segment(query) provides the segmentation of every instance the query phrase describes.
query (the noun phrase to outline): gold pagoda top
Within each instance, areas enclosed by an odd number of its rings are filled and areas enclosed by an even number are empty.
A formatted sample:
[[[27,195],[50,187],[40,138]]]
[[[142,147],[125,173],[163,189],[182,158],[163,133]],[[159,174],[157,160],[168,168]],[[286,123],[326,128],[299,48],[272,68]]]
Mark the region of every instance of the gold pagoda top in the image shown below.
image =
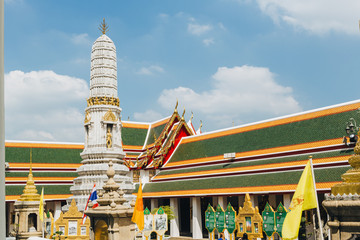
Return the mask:
[[[340,195],[347,194],[345,195],[354,194],[360,194],[360,140],[358,140],[354,148],[354,152],[355,154],[351,156],[348,160],[348,161],[352,168],[350,169],[345,173],[341,176],[343,182],[339,184],[334,185],[331,189],[331,193],[336,196],[336,195]],[[359,136],[360,132],[360,130],[357,135]]]
[[[40,195],[39,195],[35,186],[35,183],[33,179],[32,168],[32,150],[30,150],[30,168],[28,177],[26,185],[23,190],[23,193],[18,200],[19,201],[40,201]]]

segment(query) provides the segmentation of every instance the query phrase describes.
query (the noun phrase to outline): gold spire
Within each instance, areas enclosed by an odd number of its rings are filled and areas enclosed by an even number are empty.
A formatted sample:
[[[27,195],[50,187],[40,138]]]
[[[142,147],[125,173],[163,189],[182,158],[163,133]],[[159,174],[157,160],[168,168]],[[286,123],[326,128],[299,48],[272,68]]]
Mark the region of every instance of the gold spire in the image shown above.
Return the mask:
[[[182,118],[180,119],[184,120],[185,110],[185,106],[184,108],[184,112],[183,110]]]
[[[19,201],[40,201],[40,196],[37,192],[33,178],[32,169],[32,149],[30,149],[30,168],[28,177],[26,185],[23,190],[23,194],[20,197]]]
[[[177,112],[178,103],[178,99],[177,99],[175,108],[174,112]]]
[[[103,22],[99,25],[99,30],[103,33],[101,34],[106,34],[106,33],[108,30],[108,26],[105,22],[105,18],[103,18]]]
[[[193,112],[191,110],[191,114],[192,114],[190,118],[190,122],[192,122],[193,116]]]

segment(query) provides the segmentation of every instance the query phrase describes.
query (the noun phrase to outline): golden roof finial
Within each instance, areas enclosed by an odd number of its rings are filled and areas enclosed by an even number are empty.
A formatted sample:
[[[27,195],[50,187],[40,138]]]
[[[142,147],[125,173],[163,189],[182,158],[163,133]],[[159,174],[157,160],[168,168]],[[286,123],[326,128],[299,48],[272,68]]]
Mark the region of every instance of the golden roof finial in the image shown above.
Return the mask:
[[[199,129],[201,130],[203,124],[201,119],[200,122],[201,123]]]
[[[182,120],[184,120],[185,110],[185,106],[184,109],[182,116]]]
[[[105,18],[103,18],[103,22],[99,25],[99,30],[103,33],[101,34],[106,34],[106,33],[108,30],[108,26],[105,22]]]
[[[191,114],[192,114],[190,118],[190,122],[192,122],[193,116],[193,112],[191,110]]]
[[[178,103],[178,99],[177,99],[174,112],[177,112]]]

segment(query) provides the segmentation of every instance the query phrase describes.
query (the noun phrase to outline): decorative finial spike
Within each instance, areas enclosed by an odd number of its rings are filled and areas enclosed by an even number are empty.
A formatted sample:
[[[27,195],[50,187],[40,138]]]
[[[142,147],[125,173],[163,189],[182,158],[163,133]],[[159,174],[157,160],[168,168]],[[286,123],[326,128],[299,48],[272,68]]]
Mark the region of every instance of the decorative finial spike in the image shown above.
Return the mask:
[[[106,33],[108,30],[108,26],[105,21],[105,18],[103,18],[103,22],[99,25],[99,30],[103,33],[101,34],[106,34]]]
[[[177,112],[178,103],[178,99],[177,99],[174,112]]]
[[[30,148],[30,167],[29,174],[32,174],[32,148]]]
[[[193,116],[193,112],[191,110],[191,114],[192,114],[190,118],[190,122],[192,122]]]

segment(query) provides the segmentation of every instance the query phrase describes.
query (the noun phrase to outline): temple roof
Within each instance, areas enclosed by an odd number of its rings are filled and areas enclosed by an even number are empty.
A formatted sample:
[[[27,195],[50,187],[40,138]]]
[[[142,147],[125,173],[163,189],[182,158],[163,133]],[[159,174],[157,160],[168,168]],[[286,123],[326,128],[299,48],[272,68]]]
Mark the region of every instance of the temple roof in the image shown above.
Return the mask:
[[[357,119],[360,100],[292,115],[196,135],[176,111],[171,116],[152,123],[144,123],[128,121],[123,122],[122,140],[129,169],[144,168],[142,169],[159,168],[158,174],[152,178],[151,182],[145,185],[143,193],[145,198],[184,195],[211,195],[210,188],[214,190],[214,194],[234,194],[270,192],[290,192],[295,190],[295,186],[308,158],[312,155],[318,188],[323,191],[329,191],[331,186],[341,181],[340,177],[349,167],[347,160],[353,153],[354,145],[344,144],[345,127],[350,118]],[[33,153],[33,163],[34,179],[38,191],[44,186],[46,195],[44,199],[65,199],[70,196],[70,188],[72,181],[77,175],[76,170],[81,164],[80,154],[84,144],[70,143],[19,142],[6,140],[6,160],[9,164],[6,174],[6,200],[16,200],[21,193],[26,183],[29,168],[28,157],[31,148]]]
[[[160,169],[159,173],[152,178],[152,182],[147,184],[143,191],[144,197],[155,197],[178,196],[182,194],[190,196],[207,195],[212,195],[211,188],[214,194],[243,194],[247,192],[253,193],[294,191],[298,180],[296,176],[300,175],[310,155],[312,155],[318,187],[321,191],[329,191],[331,186],[340,181],[340,175],[350,168],[347,161],[353,152],[354,145],[348,145],[343,142],[346,124],[350,118],[357,117],[360,101],[355,101],[347,103],[269,120],[182,138],[178,146],[169,159]]]

